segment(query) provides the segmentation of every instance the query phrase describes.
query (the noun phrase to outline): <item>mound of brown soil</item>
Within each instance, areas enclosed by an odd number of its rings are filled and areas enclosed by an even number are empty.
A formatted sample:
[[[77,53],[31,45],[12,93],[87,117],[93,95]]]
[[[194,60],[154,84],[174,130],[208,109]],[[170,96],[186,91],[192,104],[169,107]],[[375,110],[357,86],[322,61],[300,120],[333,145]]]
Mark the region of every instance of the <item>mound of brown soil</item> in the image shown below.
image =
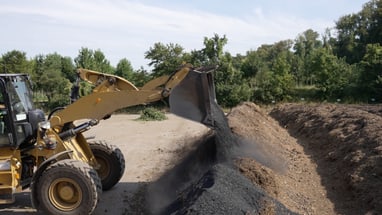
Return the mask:
[[[289,130],[292,135],[299,139],[299,143],[304,146],[305,152],[311,156],[318,166],[318,171],[322,179],[322,183],[326,188],[327,192],[327,196],[335,205],[336,212],[340,214],[382,214],[382,127],[381,106],[353,106],[326,104],[315,105],[297,104],[287,104],[274,109],[271,114],[275,118],[285,127]]]
[[[266,111],[253,103],[244,103],[232,109],[228,116],[229,123],[233,132],[247,141],[241,156],[246,158],[240,160],[238,165],[242,174],[249,178],[253,183],[259,185],[270,195],[274,197],[291,210],[301,214],[335,214],[332,203],[326,196],[326,190],[321,184],[321,177],[317,172],[316,165],[309,156],[305,154],[304,149],[299,143],[298,140],[290,136],[287,130],[280,126],[278,122],[271,117]]]

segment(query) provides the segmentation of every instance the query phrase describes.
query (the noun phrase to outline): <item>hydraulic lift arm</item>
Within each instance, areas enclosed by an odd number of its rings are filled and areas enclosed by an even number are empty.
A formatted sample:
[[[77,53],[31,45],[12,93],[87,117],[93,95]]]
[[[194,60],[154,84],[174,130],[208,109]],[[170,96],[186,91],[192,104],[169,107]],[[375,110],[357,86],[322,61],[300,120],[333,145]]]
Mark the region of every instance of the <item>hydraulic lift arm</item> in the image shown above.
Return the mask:
[[[83,69],[78,70],[81,79],[90,82],[96,86],[92,93],[77,100],[63,109],[55,113],[49,120],[52,127],[61,130],[61,127],[66,123],[81,119],[85,119],[100,120],[105,118],[121,108],[134,106],[154,102],[162,99],[170,95],[173,89],[183,81],[187,81],[192,89],[181,89],[183,95],[186,90],[191,98],[202,96],[204,94],[214,100],[215,93],[213,87],[209,86],[202,87],[205,85],[212,85],[214,84],[203,80],[212,73],[204,71],[202,72],[195,70],[188,65],[184,65],[170,76],[163,76],[150,81],[140,88],[138,88],[128,81],[120,77],[108,74],[101,73],[94,71]],[[192,76],[190,80],[186,80],[190,72],[197,76],[203,73],[201,80],[196,79]],[[200,91],[211,90],[214,92],[202,92],[200,96]],[[186,98],[177,98],[180,100],[189,100]],[[204,115],[209,115],[209,113],[204,113]],[[202,104],[206,105],[210,106],[210,104]],[[208,110],[211,108],[205,108]]]

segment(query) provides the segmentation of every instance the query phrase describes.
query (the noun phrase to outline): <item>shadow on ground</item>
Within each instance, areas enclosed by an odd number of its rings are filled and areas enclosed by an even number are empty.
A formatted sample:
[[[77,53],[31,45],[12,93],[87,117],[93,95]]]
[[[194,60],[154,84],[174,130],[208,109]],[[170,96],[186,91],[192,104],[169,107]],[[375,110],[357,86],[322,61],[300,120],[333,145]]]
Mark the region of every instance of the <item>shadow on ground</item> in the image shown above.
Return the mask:
[[[141,200],[139,193],[144,189],[146,183],[140,182],[136,182],[132,183],[128,182],[121,182],[111,189],[102,193],[101,199],[97,206],[97,207],[93,214],[96,215],[101,215],[108,214],[112,215],[135,214],[141,214],[140,210],[142,198]],[[20,193],[15,194],[15,202],[12,204],[0,205],[0,215],[43,215],[44,213],[32,208],[31,200],[30,195],[30,191],[25,191]]]

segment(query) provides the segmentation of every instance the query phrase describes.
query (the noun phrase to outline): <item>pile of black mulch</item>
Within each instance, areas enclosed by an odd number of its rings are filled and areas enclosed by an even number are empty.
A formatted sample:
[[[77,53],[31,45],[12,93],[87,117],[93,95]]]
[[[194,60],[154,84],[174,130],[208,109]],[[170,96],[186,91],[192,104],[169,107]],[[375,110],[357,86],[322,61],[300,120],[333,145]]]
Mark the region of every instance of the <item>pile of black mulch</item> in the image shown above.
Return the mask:
[[[213,132],[201,138],[197,144],[198,147],[187,156],[184,160],[147,187],[146,200],[146,214],[240,214],[296,214],[265,193],[262,188],[254,184],[239,172],[233,164],[235,157],[235,148],[240,147],[240,139],[231,132],[226,117],[218,105],[213,108],[215,126]]]

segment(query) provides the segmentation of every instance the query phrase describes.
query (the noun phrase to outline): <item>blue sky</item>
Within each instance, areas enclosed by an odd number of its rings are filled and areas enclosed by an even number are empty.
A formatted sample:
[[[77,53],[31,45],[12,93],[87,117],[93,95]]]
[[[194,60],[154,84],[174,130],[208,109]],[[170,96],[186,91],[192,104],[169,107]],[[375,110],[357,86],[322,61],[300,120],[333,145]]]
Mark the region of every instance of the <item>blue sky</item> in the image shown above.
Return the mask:
[[[298,34],[308,29],[312,29],[322,34],[326,28],[331,28],[341,16],[359,12],[368,0],[323,0],[319,1],[307,0],[238,0],[234,1],[212,0],[103,0],[2,0],[0,4],[0,55],[12,50],[19,50],[27,53],[28,59],[40,54],[47,54],[56,52],[64,56],[76,57],[82,46],[95,50],[100,49],[115,67],[120,59],[127,58],[136,70],[141,66],[147,68],[148,61],[144,59],[144,54],[155,42],[170,43],[178,43],[187,51],[203,48],[203,37],[212,37],[215,33],[228,38],[227,51],[234,55],[238,53],[245,54],[245,51],[254,50],[263,44],[272,44],[281,40],[296,38]]]

